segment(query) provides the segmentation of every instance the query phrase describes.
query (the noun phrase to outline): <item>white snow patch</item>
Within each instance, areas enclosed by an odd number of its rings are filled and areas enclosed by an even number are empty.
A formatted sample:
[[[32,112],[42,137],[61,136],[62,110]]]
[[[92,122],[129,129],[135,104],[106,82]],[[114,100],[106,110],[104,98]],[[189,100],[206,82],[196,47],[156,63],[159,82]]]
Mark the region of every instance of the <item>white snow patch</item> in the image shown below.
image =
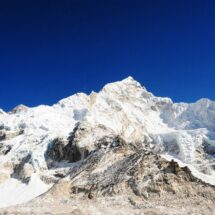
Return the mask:
[[[46,185],[48,184],[46,184],[40,180],[38,175],[34,174],[31,178],[30,182],[27,184],[22,183],[19,181],[13,178],[9,179],[0,185],[0,208],[6,207],[27,202],[44,193],[49,190],[52,186],[53,184]]]

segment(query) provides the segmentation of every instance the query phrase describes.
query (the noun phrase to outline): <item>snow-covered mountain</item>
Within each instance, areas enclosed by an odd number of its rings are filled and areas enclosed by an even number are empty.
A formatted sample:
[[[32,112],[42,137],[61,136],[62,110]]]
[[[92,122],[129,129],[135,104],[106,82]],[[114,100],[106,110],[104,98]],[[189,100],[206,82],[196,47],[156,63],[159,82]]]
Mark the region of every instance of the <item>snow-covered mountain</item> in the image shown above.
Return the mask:
[[[201,99],[195,103],[175,103],[169,98],[156,97],[131,77],[129,77],[121,81],[108,84],[98,93],[93,92],[89,95],[78,93],[62,100],[52,106],[41,105],[33,108],[29,108],[23,105],[18,106],[8,113],[0,109],[0,208],[27,202],[48,191],[61,180],[66,178],[80,167],[81,162],[101,148],[105,154],[108,147],[114,147],[122,140],[125,145],[132,144],[140,148],[144,145],[144,149],[169,161],[173,159],[182,167],[186,166],[190,169],[193,176],[208,184],[215,185],[215,102],[208,99]],[[102,167],[98,171],[102,171]]]

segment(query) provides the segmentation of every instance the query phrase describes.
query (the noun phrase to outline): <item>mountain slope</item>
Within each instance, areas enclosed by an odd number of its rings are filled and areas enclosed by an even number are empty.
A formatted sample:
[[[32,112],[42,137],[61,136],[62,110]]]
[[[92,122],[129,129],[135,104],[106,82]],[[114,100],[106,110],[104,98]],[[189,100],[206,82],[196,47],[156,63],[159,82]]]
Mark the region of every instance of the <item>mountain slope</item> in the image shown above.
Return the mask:
[[[60,101],[52,106],[39,106],[32,109],[22,105],[7,113],[0,111],[0,192],[4,194],[4,198],[0,198],[0,207],[6,207],[27,202],[33,199],[33,203],[27,203],[23,207],[31,208],[35,201],[41,206],[43,201],[50,205],[50,199],[65,201],[68,197],[74,201],[90,199],[96,199],[108,196],[115,199],[122,197],[122,204],[128,205],[125,199],[129,199],[130,203],[136,205],[134,198],[154,199],[162,194],[167,197],[173,194],[179,198],[183,194],[196,196],[207,191],[209,196],[209,201],[214,201],[213,197],[215,181],[215,102],[206,99],[202,99],[193,104],[179,103],[174,103],[168,98],[162,98],[154,96],[132,78],[128,77],[122,81],[108,84],[98,93],[93,92],[89,95],[79,93]],[[65,194],[65,199],[63,196],[59,197],[60,193],[58,189]],[[128,211],[135,209],[129,207]],[[34,198],[43,194],[40,198]]]

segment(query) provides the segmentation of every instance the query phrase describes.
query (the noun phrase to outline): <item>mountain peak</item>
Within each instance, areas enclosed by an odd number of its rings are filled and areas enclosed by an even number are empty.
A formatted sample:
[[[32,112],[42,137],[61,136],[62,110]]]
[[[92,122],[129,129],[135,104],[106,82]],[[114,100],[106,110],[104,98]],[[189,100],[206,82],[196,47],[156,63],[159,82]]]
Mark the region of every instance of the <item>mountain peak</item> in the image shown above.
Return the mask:
[[[123,79],[120,81],[119,82],[127,84],[131,84],[135,85],[139,87],[141,86],[141,84],[131,76],[126,77],[128,78]]]
[[[124,82],[122,81],[129,82],[136,82],[136,80],[131,76],[129,76],[125,78],[121,81]]]

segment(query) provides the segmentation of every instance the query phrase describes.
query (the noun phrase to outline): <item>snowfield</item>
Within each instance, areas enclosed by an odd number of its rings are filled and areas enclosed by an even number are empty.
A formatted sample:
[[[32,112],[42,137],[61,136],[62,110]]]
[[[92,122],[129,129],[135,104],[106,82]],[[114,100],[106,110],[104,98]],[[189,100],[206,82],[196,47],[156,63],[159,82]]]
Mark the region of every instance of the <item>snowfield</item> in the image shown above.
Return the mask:
[[[50,168],[47,157],[47,152],[56,138],[67,139],[78,123],[85,125],[90,129],[90,135],[85,136],[83,135],[77,143],[78,149],[87,149],[89,153],[97,147],[94,143],[97,139],[105,135],[110,137],[117,135],[124,139],[127,143],[132,142],[146,142],[152,149],[154,153],[160,154],[168,160],[174,160],[178,162],[180,166],[188,166],[194,175],[200,179],[210,184],[215,185],[215,102],[208,99],[201,99],[195,103],[175,103],[169,98],[156,97],[137,82],[131,76],[121,81],[108,84],[98,93],[93,92],[89,95],[78,93],[72,96],[62,100],[52,106],[48,106],[42,105],[37,107],[31,108],[22,105],[18,106],[12,111],[7,113],[0,109],[0,208],[27,202],[49,190],[56,182],[52,177],[59,168],[66,169],[75,163],[63,162],[57,162]],[[93,129],[99,125],[106,129]]]

